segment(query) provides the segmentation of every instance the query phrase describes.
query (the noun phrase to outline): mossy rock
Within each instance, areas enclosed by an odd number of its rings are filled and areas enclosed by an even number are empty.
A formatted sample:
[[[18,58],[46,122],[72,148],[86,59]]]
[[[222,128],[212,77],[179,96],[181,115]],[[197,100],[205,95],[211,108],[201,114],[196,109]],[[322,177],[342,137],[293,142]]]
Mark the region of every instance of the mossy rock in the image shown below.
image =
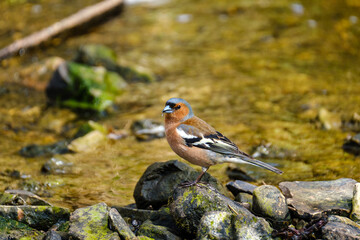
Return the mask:
[[[0,216],[4,217],[18,221],[38,230],[42,230],[46,231],[47,230],[56,223],[60,221],[68,220],[70,214],[69,209],[52,206],[0,206]]]
[[[108,228],[109,210],[111,209],[104,203],[100,203],[95,205],[78,209],[74,211],[71,215],[70,219],[70,223],[69,234],[76,239],[90,240],[95,239],[120,239],[117,233],[115,233]]]
[[[32,239],[43,239],[43,238],[45,234],[42,232],[32,228],[25,224],[14,220],[3,217],[0,217],[0,239],[21,239],[25,238]]]
[[[197,185],[189,187],[179,187],[175,189],[173,196],[173,201],[170,205],[171,212],[176,222],[177,226],[190,236],[194,236],[196,233],[202,217],[205,213],[213,211],[222,211],[232,213],[236,213],[251,217],[253,214],[244,207],[238,203],[223,195],[214,188],[208,185]]]

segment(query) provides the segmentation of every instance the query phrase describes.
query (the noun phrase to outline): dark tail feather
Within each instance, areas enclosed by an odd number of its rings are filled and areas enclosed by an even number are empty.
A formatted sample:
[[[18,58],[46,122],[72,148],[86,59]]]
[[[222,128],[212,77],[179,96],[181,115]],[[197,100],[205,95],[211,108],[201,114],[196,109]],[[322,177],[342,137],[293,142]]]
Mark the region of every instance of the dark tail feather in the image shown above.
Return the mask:
[[[282,174],[284,172],[268,164],[263,162],[256,159],[251,158],[244,156],[235,156],[226,160],[227,162],[238,163],[245,163],[249,164],[262,168],[269,170],[278,174]]]

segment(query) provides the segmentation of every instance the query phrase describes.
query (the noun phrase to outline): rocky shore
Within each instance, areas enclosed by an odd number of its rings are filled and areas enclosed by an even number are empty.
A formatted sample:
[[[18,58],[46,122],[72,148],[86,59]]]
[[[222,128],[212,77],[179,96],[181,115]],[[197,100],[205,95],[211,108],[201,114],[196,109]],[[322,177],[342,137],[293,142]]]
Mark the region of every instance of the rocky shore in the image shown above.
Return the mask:
[[[268,185],[256,186],[243,181],[229,182],[225,187],[207,173],[203,183],[189,187],[178,186],[181,182],[193,180],[198,173],[187,164],[174,160],[166,162],[157,162],[148,167],[134,189],[135,204],[124,206],[109,206],[104,203],[77,209],[72,212],[67,209],[52,205],[32,193],[21,190],[8,190],[0,194],[0,239],[42,239],[50,240],[73,239],[260,239],[360,239],[360,184],[356,180],[344,178],[330,181],[282,182],[277,186]]]

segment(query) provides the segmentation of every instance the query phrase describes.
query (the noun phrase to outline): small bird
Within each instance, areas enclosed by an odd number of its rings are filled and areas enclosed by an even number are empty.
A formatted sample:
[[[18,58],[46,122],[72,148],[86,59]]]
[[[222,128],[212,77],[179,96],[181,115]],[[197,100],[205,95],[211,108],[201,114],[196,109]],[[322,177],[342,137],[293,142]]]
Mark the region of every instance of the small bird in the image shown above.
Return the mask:
[[[189,103],[183,99],[179,98],[171,98],[166,102],[165,107],[162,112],[165,114],[165,128],[166,138],[173,151],[181,157],[193,164],[202,166],[202,172],[194,182],[186,184],[187,187],[198,183],[209,168],[211,166],[220,163],[246,163],[272,171],[278,174],[282,174],[282,171],[268,164],[255,159],[238,149],[238,148],[234,143],[203,120],[195,116]]]

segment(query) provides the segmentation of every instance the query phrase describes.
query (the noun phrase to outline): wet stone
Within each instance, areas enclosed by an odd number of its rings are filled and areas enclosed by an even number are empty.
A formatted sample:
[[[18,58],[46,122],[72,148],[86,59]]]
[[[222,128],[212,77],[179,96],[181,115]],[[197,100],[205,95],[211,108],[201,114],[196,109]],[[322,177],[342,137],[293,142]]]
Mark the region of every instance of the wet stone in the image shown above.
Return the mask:
[[[271,235],[272,229],[269,224],[263,219],[252,216],[236,214],[222,211],[213,211],[205,213],[201,219],[197,234],[197,239],[203,239],[201,240],[210,239],[271,239]]]
[[[155,163],[149,166],[140,179],[137,184],[134,191],[134,197],[137,207],[141,209],[158,209],[162,206],[168,203],[168,200],[171,196],[176,186],[185,181],[194,181],[197,177],[200,174],[188,165],[176,160],[171,160],[171,161]],[[202,177],[202,181],[207,182],[212,186],[218,189],[224,194],[228,194],[228,191],[214,178],[207,173]]]
[[[117,231],[121,238],[121,239],[130,240],[136,237],[135,235],[131,230],[125,221],[119,213],[115,208],[111,208],[109,212],[110,226]]]
[[[69,153],[69,150],[67,146],[69,142],[65,141],[60,141],[58,142],[53,144],[47,145],[41,145],[31,144],[24,147],[19,150],[19,154],[24,157],[30,158],[34,157],[45,156],[51,156],[57,154],[62,154]]]
[[[144,119],[146,120],[142,120],[136,121],[132,124],[131,129],[137,140],[142,141],[148,141],[159,138],[164,138],[165,136],[165,129],[163,125],[153,120],[149,119]]]
[[[315,181],[305,182],[301,181],[289,182],[283,182],[278,185],[287,199],[287,203],[294,211],[297,216],[303,219],[310,219],[316,217],[320,217],[322,213],[343,215],[349,215],[352,207],[353,192],[356,181],[348,178],[337,179],[339,180],[327,181]]]
[[[41,172],[47,174],[70,174],[72,173],[73,163],[69,162],[67,162],[58,157],[53,157],[46,162],[45,162],[41,169]]]
[[[95,205],[78,209],[73,212],[70,217],[70,224],[69,233],[73,238],[78,239],[120,239],[117,233],[112,232],[108,227],[109,207],[104,203],[100,203]]]
[[[8,189],[10,190],[5,190],[5,192],[4,193],[0,193],[0,205],[23,205],[42,206],[51,206],[51,204],[46,201],[35,194],[31,192],[24,190],[14,190]]]
[[[44,233],[41,231],[34,229],[23,223],[8,218],[7,216],[5,217],[0,216],[0,239],[8,240],[13,239],[25,239],[42,240],[44,237]]]
[[[227,189],[232,192],[233,195],[236,196],[241,192],[246,193],[252,194],[254,190],[257,186],[244,181],[238,180],[234,181],[233,181],[226,184]]]
[[[18,221],[38,230],[43,230],[45,231],[58,222],[63,221],[68,219],[70,214],[68,209],[52,206],[8,206],[0,205],[0,216],[4,217]]]
[[[55,231],[51,230],[47,232],[43,240],[62,240],[62,238],[60,234]]]
[[[150,220],[147,220],[141,225],[137,233],[138,236],[145,236],[150,238],[157,239],[172,240],[172,239],[176,240],[180,240],[181,238],[173,233],[166,227],[153,224]]]
[[[342,147],[344,151],[354,155],[356,156],[360,155],[360,133],[353,136],[348,137]]]
[[[170,211],[176,222],[178,227],[191,236],[194,236],[197,232],[197,228],[203,215],[208,212],[215,211],[223,211],[231,213],[236,213],[244,216],[253,217],[254,215],[244,207],[238,203],[223,195],[215,189],[209,186],[199,184],[199,186],[193,186],[184,188],[180,187],[176,188],[173,195],[173,201],[170,205]]]
[[[352,201],[352,210],[350,216],[351,219],[357,223],[360,224],[360,183],[356,183],[354,189],[354,195]]]
[[[333,215],[328,217],[328,222],[322,229],[323,239],[330,240],[346,239],[347,240],[359,240],[360,238],[360,225],[356,223],[345,217],[337,216]]]
[[[286,200],[282,193],[275,186],[269,185],[265,185],[258,187],[254,190],[253,195],[253,201],[252,210],[262,216],[271,220],[273,223],[278,225],[285,224],[290,220],[290,216]]]

